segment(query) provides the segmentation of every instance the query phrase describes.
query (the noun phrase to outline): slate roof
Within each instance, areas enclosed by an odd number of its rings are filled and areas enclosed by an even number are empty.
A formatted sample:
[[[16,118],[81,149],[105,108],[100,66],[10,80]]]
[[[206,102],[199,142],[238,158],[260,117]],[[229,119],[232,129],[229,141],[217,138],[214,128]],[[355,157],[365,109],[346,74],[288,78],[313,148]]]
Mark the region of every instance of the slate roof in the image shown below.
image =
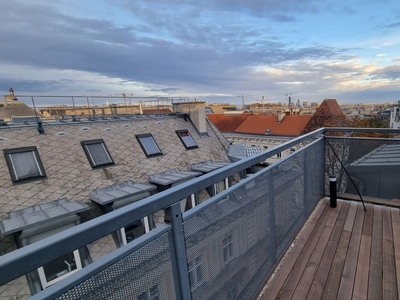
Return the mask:
[[[311,132],[320,128],[325,127],[342,127],[346,126],[346,120],[345,116],[342,111],[337,102],[336,99],[324,99],[320,106],[319,106],[314,114],[311,119],[305,127],[302,134],[306,133]]]
[[[281,136],[298,136],[304,128],[311,118],[311,116],[307,115],[293,115],[285,116],[281,122],[278,122],[278,116],[275,115],[271,116],[256,115],[254,116],[249,116],[235,131],[235,133],[252,134],[258,134],[265,135],[268,130],[268,135]]]

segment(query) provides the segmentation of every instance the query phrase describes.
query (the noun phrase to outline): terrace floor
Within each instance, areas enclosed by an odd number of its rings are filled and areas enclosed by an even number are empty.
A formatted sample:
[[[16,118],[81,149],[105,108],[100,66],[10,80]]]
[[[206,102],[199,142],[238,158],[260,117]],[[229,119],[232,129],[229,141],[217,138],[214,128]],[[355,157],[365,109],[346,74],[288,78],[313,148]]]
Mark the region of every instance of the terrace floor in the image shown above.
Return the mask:
[[[331,208],[328,199],[322,199],[269,282],[260,295],[258,300],[283,299],[372,299],[399,299],[400,281],[400,212],[398,208],[366,203],[367,211],[364,211],[361,202],[338,200],[337,208]]]

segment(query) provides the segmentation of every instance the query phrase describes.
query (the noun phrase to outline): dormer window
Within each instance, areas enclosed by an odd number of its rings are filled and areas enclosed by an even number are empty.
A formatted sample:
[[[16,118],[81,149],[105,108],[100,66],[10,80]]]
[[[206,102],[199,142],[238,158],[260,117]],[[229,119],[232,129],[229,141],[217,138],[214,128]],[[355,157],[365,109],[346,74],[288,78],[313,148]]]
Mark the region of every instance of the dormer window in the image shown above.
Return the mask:
[[[107,148],[105,144],[103,139],[95,139],[97,140],[92,140],[82,141],[81,144],[88,159],[90,164],[93,169],[98,168],[102,168],[108,166],[115,165],[110,153]]]
[[[146,156],[149,157],[163,155],[163,154],[158,146],[155,141],[152,135],[150,134],[139,134],[141,135],[136,135],[136,137]]]
[[[190,134],[187,130],[177,130],[176,132],[181,141],[185,147],[187,149],[191,149],[198,148],[198,146]]]
[[[42,179],[46,178],[46,175],[36,147],[32,146],[33,147],[28,147],[8,149],[4,149],[3,151],[13,183],[19,183]]]

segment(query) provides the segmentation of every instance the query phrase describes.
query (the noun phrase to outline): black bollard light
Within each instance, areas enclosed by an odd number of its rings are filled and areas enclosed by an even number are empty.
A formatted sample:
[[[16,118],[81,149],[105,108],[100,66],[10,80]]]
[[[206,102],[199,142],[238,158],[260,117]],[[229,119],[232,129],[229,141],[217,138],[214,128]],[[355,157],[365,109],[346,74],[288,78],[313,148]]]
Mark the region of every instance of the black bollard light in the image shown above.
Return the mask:
[[[330,207],[334,207],[333,208],[337,207],[337,191],[336,176],[334,175],[329,175],[330,187]]]

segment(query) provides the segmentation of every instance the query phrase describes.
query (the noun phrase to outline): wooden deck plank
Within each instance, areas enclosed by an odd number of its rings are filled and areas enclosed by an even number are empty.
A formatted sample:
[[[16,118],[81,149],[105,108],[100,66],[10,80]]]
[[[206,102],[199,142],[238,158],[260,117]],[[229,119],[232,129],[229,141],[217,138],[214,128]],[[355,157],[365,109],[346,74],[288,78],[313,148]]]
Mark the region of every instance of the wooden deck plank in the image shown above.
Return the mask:
[[[392,224],[391,211],[389,207],[382,207],[383,229],[383,239],[386,240],[393,242],[393,235]]]
[[[289,275],[287,279],[275,299],[290,299],[301,277],[306,265],[321,234],[323,230],[326,223],[322,222],[318,222],[315,227],[311,235],[302,250]],[[330,210],[329,220],[332,213],[336,213],[330,207],[326,207]],[[338,207],[342,206],[342,204],[338,204]],[[336,209],[339,210],[340,208]]]
[[[363,235],[361,236],[359,257],[358,257],[356,274],[353,291],[353,300],[363,300],[367,299],[368,289],[369,266],[371,246],[371,237]]]
[[[294,247],[280,268],[276,273],[278,276],[272,280],[273,293],[269,292],[269,287],[265,290],[263,296],[258,300],[281,299],[335,299],[346,300],[353,299],[357,300],[366,299],[400,299],[400,209],[392,208],[367,203],[367,212],[363,210],[361,203],[356,204],[338,199],[338,208],[330,208],[328,202],[324,198],[320,216],[313,215],[314,219],[309,219],[310,224],[305,227],[299,236]],[[303,231],[306,235],[302,239]]]
[[[392,207],[390,208],[391,212],[391,215],[392,223],[400,223],[400,209],[397,209]]]
[[[348,249],[349,243],[350,243],[351,233],[343,230],[338,245],[328,276],[327,282],[326,282],[323,293],[322,298],[327,300],[332,299],[332,300],[337,299],[337,296],[342,275]]]
[[[320,299],[323,293],[324,287],[329,274],[328,271],[331,267],[335,254],[337,246],[339,242],[342,231],[347,215],[350,204],[347,202],[343,202],[342,208],[335,223],[331,236],[323,256],[317,270],[316,275],[310,289],[307,299]]]
[[[393,245],[392,241],[383,239],[383,299],[388,300],[393,299],[398,299],[398,295],[396,279],[395,261]]]
[[[361,236],[365,212],[361,203],[359,203],[357,207],[356,214],[354,217],[355,219],[352,231],[351,238],[343,272],[339,288],[338,295],[337,299],[345,300],[348,299],[352,299],[353,289],[355,280],[357,264],[357,260],[359,255],[360,249]]]
[[[396,274],[397,290],[400,292],[400,223],[393,223],[392,226],[393,230],[394,248],[395,266]]]
[[[383,236],[382,229],[382,210],[380,206],[375,206],[373,212],[373,222],[372,235],[371,246],[370,269],[368,291],[368,299],[375,300],[379,299],[383,299],[383,285],[382,270],[383,259],[382,255],[383,251],[382,240]]]
[[[362,235],[371,236],[372,236],[372,232],[373,214],[373,205],[369,203],[365,203],[367,211],[366,210],[365,215],[363,229]]]
[[[307,295],[310,289],[311,285],[313,281],[320,262],[324,253],[333,229],[332,227],[325,227],[311,256],[304,270],[300,280],[297,285],[296,289],[295,289],[293,294],[296,299],[307,299]]]
[[[308,239],[312,233],[315,227],[318,220],[321,220],[321,222],[326,222],[328,215],[332,212],[329,208],[328,202],[326,199],[322,199],[321,202],[311,216],[315,222],[308,223],[302,231],[295,243],[295,247],[291,249],[290,253],[288,254],[283,263],[275,273],[273,278],[268,284],[268,288],[263,290],[263,294],[260,300],[275,299],[280,291],[291,271],[295,263]]]
[[[358,205],[357,202],[350,202],[350,208],[348,214],[343,230],[348,231],[352,231],[353,227],[353,226],[355,219],[356,214]]]

